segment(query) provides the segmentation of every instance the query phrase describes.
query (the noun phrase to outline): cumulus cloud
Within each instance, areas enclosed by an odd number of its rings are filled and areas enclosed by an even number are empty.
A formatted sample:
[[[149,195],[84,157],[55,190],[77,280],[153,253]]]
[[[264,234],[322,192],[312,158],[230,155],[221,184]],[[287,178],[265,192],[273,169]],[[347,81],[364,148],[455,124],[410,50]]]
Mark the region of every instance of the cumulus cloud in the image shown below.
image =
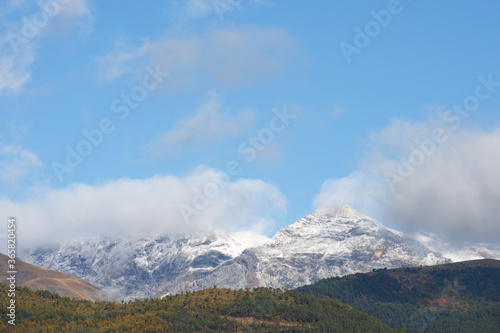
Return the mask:
[[[21,244],[40,244],[59,241],[69,238],[111,234],[152,232],[156,231],[170,233],[197,232],[215,229],[230,231],[237,230],[252,230],[258,232],[266,232],[272,225],[275,217],[286,210],[286,200],[277,187],[259,180],[245,179],[230,179],[221,171],[200,167],[183,177],[171,176],[157,176],[145,179],[119,179],[96,185],[75,184],[67,188],[49,190],[30,200],[19,202],[0,200],[0,210],[11,216],[16,216],[18,221],[18,236]]]
[[[225,29],[211,30],[203,35],[184,36],[180,37],[173,33],[167,33],[161,38],[157,40],[148,40],[138,47],[120,45],[108,54],[98,59],[102,79],[115,79],[128,72],[140,71],[144,69],[142,65],[144,61],[154,65],[158,65],[164,70],[170,72],[170,81],[165,83],[173,90],[189,89],[205,82],[215,83],[230,86],[246,83],[259,79],[269,78],[287,67],[295,53],[295,44],[293,39],[285,30],[278,28],[255,28],[248,27],[229,30]]]
[[[34,168],[40,167],[41,163],[36,155],[30,151],[26,150],[14,145],[0,145],[0,180],[4,183],[13,186],[21,179],[26,176],[27,173]]]
[[[325,206],[329,206],[347,204],[363,213],[373,216],[378,212],[378,208],[380,196],[384,194],[380,190],[384,188],[384,184],[379,181],[374,177],[366,172],[360,171],[354,171],[349,176],[337,179],[327,179],[322,185],[319,193],[314,199],[314,204],[316,207]]]
[[[0,38],[0,95],[4,92],[15,93],[31,79],[31,67],[36,59],[36,51],[41,39],[55,33],[66,31],[75,26],[79,27],[81,32],[87,34],[92,30],[93,18],[87,0],[74,0],[61,5],[57,1],[49,2],[52,6],[34,6],[31,2],[29,6],[23,1],[9,1],[5,8],[3,8],[4,17],[1,23],[2,27],[5,32]]]
[[[374,136],[374,150],[366,157],[360,169],[341,179],[326,180],[315,200],[316,205],[337,203],[346,203],[378,218],[383,222],[407,231],[433,231],[464,239],[497,241],[500,232],[500,129],[489,130],[473,129],[450,130],[445,123],[434,120],[424,123],[413,123],[399,120],[394,122],[384,130]]]
[[[253,121],[253,114],[250,112],[241,112],[235,115],[231,115],[228,109],[224,108],[220,97],[215,93],[209,93],[207,99],[195,113],[195,114],[179,121],[174,125],[172,129],[155,141],[160,150],[164,148],[172,149],[176,147],[184,148],[190,146],[204,142],[217,140],[228,137],[233,137],[241,133],[247,125]]]

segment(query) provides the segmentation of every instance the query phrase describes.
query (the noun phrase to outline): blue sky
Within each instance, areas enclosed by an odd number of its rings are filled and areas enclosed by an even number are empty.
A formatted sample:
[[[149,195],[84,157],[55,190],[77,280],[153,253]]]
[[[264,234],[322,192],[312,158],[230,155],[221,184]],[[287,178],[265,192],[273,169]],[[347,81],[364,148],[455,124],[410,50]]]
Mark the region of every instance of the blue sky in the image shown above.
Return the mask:
[[[121,232],[157,230],[170,232],[214,228],[232,230],[251,229],[268,235],[312,212],[320,204],[346,203],[398,230],[434,231],[468,239],[494,241],[500,232],[499,125],[500,87],[498,2],[367,1],[352,3],[336,1],[292,1],[246,0],[131,1],[57,0],[49,1],[9,0],[0,11],[0,205],[3,216],[16,215],[27,239],[63,238]]]

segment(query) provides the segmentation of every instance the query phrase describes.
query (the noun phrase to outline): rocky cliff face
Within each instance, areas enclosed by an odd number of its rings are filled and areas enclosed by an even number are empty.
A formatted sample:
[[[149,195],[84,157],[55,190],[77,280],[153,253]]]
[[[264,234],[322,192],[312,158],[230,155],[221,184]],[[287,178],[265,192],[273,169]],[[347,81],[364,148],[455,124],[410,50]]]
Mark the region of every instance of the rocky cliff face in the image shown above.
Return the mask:
[[[251,232],[229,233],[214,232],[209,235],[198,235],[170,236],[155,234],[118,239],[96,238],[68,242],[59,247],[51,249],[45,248],[31,249],[25,257],[27,261],[42,267],[58,270],[84,279],[120,299],[129,299],[149,297],[158,297],[183,291],[205,289],[213,286],[236,289],[263,286],[279,288],[292,288],[311,283],[323,278],[370,271],[374,269],[429,265],[451,262],[451,258],[439,252],[436,246],[436,237],[430,234],[406,235],[387,227],[347,206],[323,208],[280,230],[270,239]],[[500,249],[481,244],[482,254],[488,249],[490,258],[500,257]],[[474,252],[469,244],[468,256],[464,260],[474,259]],[[446,254],[452,253],[449,246]]]

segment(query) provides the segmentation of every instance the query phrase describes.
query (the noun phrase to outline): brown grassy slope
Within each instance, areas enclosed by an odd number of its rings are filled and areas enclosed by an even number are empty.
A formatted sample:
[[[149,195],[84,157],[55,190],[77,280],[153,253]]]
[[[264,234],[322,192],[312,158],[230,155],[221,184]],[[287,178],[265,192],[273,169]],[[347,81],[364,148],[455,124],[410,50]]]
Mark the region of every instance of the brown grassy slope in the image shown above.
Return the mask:
[[[78,299],[84,299],[94,301],[105,301],[118,302],[115,298],[83,280],[75,277],[71,275],[52,270],[41,268],[18,259],[16,259],[15,268],[17,272],[16,277],[16,286],[24,286],[39,290],[47,290],[53,293],[56,293],[63,297],[68,297]],[[0,257],[1,283],[7,284],[8,270],[8,261],[9,257],[0,252]]]

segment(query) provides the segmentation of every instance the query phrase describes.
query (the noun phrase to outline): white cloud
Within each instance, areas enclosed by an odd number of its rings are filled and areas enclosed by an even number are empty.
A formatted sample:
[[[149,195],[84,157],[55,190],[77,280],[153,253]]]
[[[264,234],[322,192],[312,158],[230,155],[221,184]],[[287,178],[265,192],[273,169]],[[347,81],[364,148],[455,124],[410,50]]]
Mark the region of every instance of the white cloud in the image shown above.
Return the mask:
[[[25,177],[27,173],[33,169],[41,166],[41,163],[36,155],[29,151],[13,145],[0,145],[0,180],[4,183],[13,186],[23,178]]]
[[[56,17],[58,20],[55,25],[56,25],[56,29],[64,29],[63,31],[71,29],[77,26],[80,35],[84,37],[88,35],[92,32],[95,19],[91,11],[88,0],[72,0],[61,6],[61,11]]]
[[[3,10],[6,14],[2,23],[5,33],[0,38],[0,94],[4,92],[17,93],[21,87],[31,79],[31,65],[35,62],[36,49],[41,39],[55,33],[65,32],[76,26],[80,27],[80,33],[87,34],[92,30],[93,17],[90,11],[87,0],[73,0],[62,5],[55,1],[50,4],[54,5],[46,8],[30,6],[25,6],[25,1],[10,1]],[[36,24],[33,22],[43,22]]]
[[[2,52],[3,55],[0,56],[0,96],[3,91],[9,91],[15,93],[26,83],[30,80],[31,76],[30,66],[34,62],[35,58],[32,49],[28,48],[23,52],[19,54],[13,54],[10,52]],[[0,50],[4,50],[9,46],[5,45],[0,45]]]
[[[236,10],[243,10],[249,6],[258,5],[268,4],[268,0],[188,0],[185,4],[184,11],[186,15],[190,18],[194,19],[201,18],[213,15],[217,15],[219,19],[225,19],[226,15]]]
[[[367,173],[359,171],[354,171],[347,177],[336,179],[327,179],[322,185],[319,193],[314,199],[314,205],[315,207],[347,204],[357,210],[371,216],[376,216],[378,212],[378,206],[380,202],[378,200],[384,185],[376,181],[375,177],[371,176]]]
[[[500,234],[500,153],[500,129],[489,131],[474,129],[455,131],[448,129],[446,124],[433,120],[426,123],[412,123],[404,121],[395,121],[387,128],[374,136],[376,149],[366,159],[361,169],[342,179],[326,180],[314,204],[347,203],[379,218],[385,223],[391,224],[403,230],[414,231],[431,231],[444,233],[459,238],[497,241]],[[433,141],[433,132],[439,129],[443,130],[442,142]]]
[[[267,231],[273,224],[273,217],[286,209],[286,200],[277,187],[259,180],[243,179],[221,182],[220,193],[205,202],[206,197],[201,197],[198,193],[215,193],[205,191],[205,187],[210,183],[213,189],[214,179],[220,179],[222,172],[205,168],[199,168],[184,177],[168,176],[157,176],[146,179],[120,179],[97,185],[76,184],[64,189],[52,189],[33,199],[22,202],[14,202],[7,200],[0,200],[0,210],[10,216],[16,216],[18,221],[18,238],[25,244],[56,242],[69,238],[122,233],[135,233],[157,231],[170,233],[195,232],[210,229]],[[184,219],[180,209],[181,205],[196,207],[198,213],[190,215],[188,220]],[[202,210],[197,206],[200,202],[204,205]]]
[[[61,13],[57,14],[69,19],[84,20],[89,20],[89,17],[93,17],[89,7],[88,0],[73,0],[68,2],[61,6]]]
[[[196,112],[195,114],[176,123],[170,131],[169,131],[158,140],[160,145],[165,145],[169,148],[181,147],[183,148],[204,142],[217,140],[228,137],[233,137],[239,134],[253,121],[253,114],[249,112],[242,112],[235,115],[231,115],[228,110],[223,107],[221,99],[216,93],[210,93],[207,99]]]
[[[214,1],[206,0],[189,0],[186,4],[185,9],[188,15],[192,17],[204,17],[210,15],[215,14]]]
[[[295,54],[295,44],[292,38],[285,30],[277,28],[248,28],[243,28],[227,30],[222,29],[208,32],[201,36],[178,37],[169,32],[162,38],[152,41],[147,41],[131,52],[132,47],[125,48],[121,45],[107,55],[98,59],[101,69],[101,78],[115,79],[129,71],[142,71],[144,62],[159,66],[170,73],[170,78],[166,84],[171,90],[190,89],[206,82],[232,86],[271,77],[287,67]],[[120,60],[119,70],[108,70],[116,67],[116,59]]]
[[[116,40],[113,51],[105,56],[100,58],[98,58],[97,62],[101,72],[100,76],[102,80],[107,81],[112,81],[118,78],[124,74],[130,72],[134,70],[134,61],[137,57],[133,54],[126,38],[121,38]]]

